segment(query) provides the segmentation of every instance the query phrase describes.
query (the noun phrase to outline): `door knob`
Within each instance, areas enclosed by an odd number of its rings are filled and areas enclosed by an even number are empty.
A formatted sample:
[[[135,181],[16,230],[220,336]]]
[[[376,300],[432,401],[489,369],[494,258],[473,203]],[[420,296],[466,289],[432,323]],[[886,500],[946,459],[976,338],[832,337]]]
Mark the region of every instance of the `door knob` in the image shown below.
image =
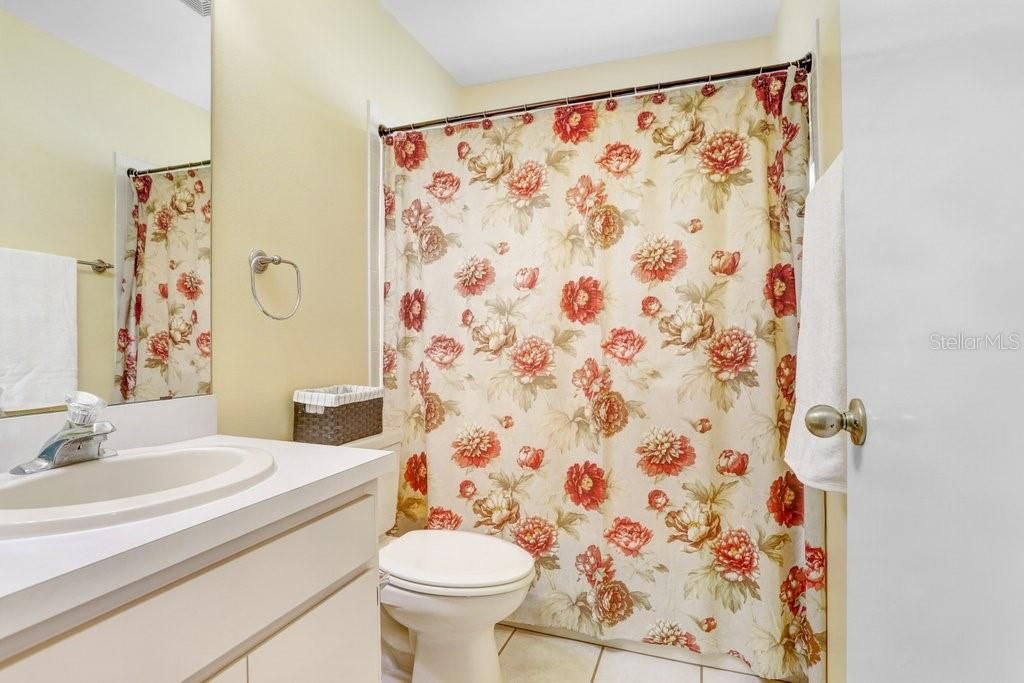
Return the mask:
[[[844,412],[828,405],[815,405],[808,410],[805,417],[805,424],[811,433],[821,438],[829,438],[844,430],[848,432],[854,445],[863,445],[866,439],[867,425],[867,418],[863,402],[855,398],[850,401],[848,410]]]

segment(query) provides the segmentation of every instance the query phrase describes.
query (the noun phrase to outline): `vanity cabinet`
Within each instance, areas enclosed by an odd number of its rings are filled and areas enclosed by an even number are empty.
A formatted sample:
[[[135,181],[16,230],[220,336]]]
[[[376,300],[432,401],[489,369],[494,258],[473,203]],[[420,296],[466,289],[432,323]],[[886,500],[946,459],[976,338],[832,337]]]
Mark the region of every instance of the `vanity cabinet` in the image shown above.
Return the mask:
[[[219,683],[245,683],[341,681],[360,683],[380,680],[379,623],[375,502],[370,488],[354,493],[355,499],[331,501],[337,507],[307,513],[311,516],[216,563],[138,599],[0,665],[0,683],[42,683],[57,680],[91,682],[144,681],[148,683],[213,680]]]
[[[377,571],[366,571],[350,584],[324,601],[251,652],[247,658],[248,683],[290,683],[296,681],[377,681],[380,675],[380,657],[373,661],[365,654],[379,651],[379,630],[368,626],[377,623],[379,616],[377,598]]]
[[[376,598],[377,575],[375,571],[366,571],[351,583],[294,621],[251,652],[210,679],[209,683],[292,683],[296,681],[377,681],[379,676],[379,662],[362,655],[377,649],[379,641],[378,633],[366,626],[376,621],[379,607]]]

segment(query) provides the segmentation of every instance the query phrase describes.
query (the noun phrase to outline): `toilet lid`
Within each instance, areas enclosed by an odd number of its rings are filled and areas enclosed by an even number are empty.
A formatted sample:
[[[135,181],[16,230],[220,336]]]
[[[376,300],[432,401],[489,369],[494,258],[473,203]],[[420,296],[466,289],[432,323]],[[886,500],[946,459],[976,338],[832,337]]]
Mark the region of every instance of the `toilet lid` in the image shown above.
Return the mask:
[[[496,537],[472,532],[447,530],[415,530],[398,538],[379,550],[379,567],[391,576],[417,585],[459,588],[480,588],[514,583],[534,573],[534,561],[531,555],[516,545]]]

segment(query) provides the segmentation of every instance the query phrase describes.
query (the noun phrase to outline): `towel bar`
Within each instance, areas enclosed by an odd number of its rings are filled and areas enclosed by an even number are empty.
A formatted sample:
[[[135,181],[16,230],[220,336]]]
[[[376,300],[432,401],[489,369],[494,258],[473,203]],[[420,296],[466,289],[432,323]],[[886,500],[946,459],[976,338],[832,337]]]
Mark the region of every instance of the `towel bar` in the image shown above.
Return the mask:
[[[84,260],[78,259],[77,262],[80,265],[90,266],[95,273],[101,274],[114,267],[113,265],[101,259],[91,260]]]
[[[302,287],[300,270],[297,264],[291,260],[285,259],[278,255],[269,256],[263,251],[258,249],[252,251],[249,256],[250,280],[250,287],[253,298],[258,307],[263,314],[275,320],[287,320],[294,316],[302,302]],[[288,314],[281,316],[268,312],[262,303],[256,290],[255,275],[264,273],[270,265],[278,265],[286,264],[291,266],[295,272],[297,293],[295,303],[292,309]]]

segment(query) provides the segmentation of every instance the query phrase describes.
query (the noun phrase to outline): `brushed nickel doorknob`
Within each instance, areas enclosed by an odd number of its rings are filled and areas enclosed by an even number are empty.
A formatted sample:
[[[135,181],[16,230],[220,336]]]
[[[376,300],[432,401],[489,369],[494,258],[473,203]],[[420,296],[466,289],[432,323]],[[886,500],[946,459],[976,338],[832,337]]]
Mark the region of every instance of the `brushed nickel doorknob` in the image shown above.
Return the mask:
[[[867,417],[863,402],[855,398],[850,401],[848,410],[844,412],[828,405],[815,405],[808,410],[805,417],[805,424],[811,433],[821,438],[829,438],[844,430],[848,432],[854,445],[863,445],[866,439],[867,425]]]

